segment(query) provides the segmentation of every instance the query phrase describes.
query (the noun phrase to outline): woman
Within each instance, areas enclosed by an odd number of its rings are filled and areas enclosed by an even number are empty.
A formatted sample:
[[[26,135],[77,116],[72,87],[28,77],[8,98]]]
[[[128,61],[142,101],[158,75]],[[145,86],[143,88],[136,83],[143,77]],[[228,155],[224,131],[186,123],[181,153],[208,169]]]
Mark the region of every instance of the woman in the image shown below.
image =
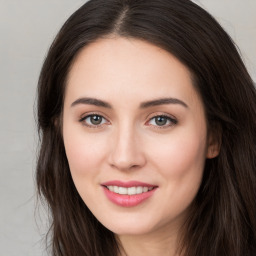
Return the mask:
[[[256,255],[256,147],[256,93],[252,82],[231,39],[210,15],[191,1],[185,0],[91,0],[84,5],[69,18],[60,31],[50,49],[41,72],[38,89],[38,123],[41,140],[41,145],[37,168],[37,183],[39,195],[46,199],[52,214],[51,235],[52,255],[118,255],[171,255],[208,256],[230,255],[235,256]]]

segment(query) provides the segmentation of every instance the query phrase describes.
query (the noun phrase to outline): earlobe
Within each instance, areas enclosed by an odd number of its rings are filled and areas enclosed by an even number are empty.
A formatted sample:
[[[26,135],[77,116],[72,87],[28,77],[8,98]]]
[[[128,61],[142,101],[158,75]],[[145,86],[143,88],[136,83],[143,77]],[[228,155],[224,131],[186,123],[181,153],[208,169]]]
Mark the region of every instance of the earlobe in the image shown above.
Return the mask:
[[[220,151],[222,140],[222,132],[220,126],[215,125],[215,131],[210,132],[209,136],[208,137],[208,144],[206,158],[210,159],[214,158],[218,156]]]
[[[209,159],[210,159],[214,158],[218,156],[220,151],[220,146],[215,144],[216,145],[209,145],[208,148],[206,157]]]
[[[62,121],[62,113],[61,116],[57,117],[56,116],[53,120],[53,126],[56,132],[60,133],[61,135],[62,136],[63,136],[63,132]]]

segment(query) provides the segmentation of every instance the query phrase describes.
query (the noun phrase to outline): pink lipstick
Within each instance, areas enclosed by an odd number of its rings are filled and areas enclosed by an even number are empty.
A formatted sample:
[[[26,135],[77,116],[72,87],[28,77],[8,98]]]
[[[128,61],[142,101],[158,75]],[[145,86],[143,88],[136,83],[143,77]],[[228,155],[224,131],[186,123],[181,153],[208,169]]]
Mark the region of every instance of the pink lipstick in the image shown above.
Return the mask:
[[[133,181],[125,182],[114,180],[116,181],[111,181],[104,183],[101,184],[103,188],[105,194],[109,200],[117,205],[124,207],[132,207],[137,205],[143,202],[152,196],[156,190],[157,186],[152,184],[145,183],[137,181]]]

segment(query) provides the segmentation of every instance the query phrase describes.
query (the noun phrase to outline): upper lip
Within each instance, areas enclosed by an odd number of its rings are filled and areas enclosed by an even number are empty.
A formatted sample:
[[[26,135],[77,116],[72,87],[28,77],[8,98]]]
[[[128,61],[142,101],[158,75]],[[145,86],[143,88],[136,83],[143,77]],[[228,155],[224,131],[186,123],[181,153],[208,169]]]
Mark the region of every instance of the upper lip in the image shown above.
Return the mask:
[[[110,181],[106,182],[100,184],[103,186],[112,186],[125,187],[129,188],[127,187],[140,187],[138,186],[145,187],[157,187],[156,185],[142,182],[138,181],[126,181],[112,180],[114,181]]]

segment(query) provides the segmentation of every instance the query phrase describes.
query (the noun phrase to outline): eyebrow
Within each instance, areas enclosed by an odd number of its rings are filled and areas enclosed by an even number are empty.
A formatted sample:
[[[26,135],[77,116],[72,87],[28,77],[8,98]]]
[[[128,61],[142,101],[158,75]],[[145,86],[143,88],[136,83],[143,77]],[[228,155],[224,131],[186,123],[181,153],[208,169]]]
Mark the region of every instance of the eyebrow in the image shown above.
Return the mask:
[[[74,101],[71,105],[71,107],[75,106],[79,104],[85,104],[99,106],[99,107],[112,108],[110,104],[104,101],[94,98],[90,98],[86,97],[87,98],[80,98]]]
[[[167,104],[179,104],[186,108],[188,108],[188,105],[184,102],[176,98],[162,98],[154,100],[150,101],[147,101],[140,104],[140,108],[146,108],[154,106],[162,105]]]
[[[188,108],[188,105],[184,102],[176,98],[159,98],[161,99],[157,99],[149,101],[142,102],[140,105],[140,108],[147,108],[149,107],[162,105],[169,104],[179,104],[186,108]],[[112,106],[110,104],[104,101],[94,98],[84,97],[86,98],[80,98],[74,101],[71,105],[71,107],[81,104],[85,104],[99,106],[99,107],[110,108],[111,110]]]

